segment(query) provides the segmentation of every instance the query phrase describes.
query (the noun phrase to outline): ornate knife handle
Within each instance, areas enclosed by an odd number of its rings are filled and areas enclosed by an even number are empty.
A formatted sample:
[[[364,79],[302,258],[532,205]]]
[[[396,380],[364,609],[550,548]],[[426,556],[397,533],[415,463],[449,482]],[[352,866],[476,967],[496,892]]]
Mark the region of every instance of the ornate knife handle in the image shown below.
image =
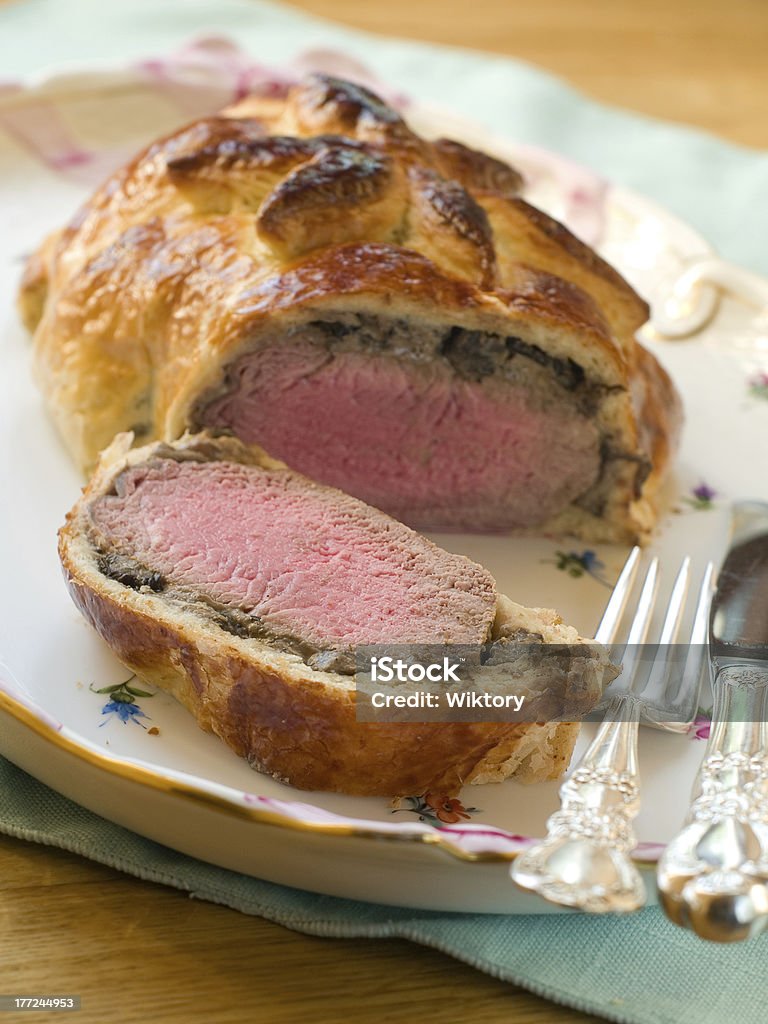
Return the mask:
[[[629,911],[638,909],[645,901],[645,888],[639,872],[629,856],[636,843],[631,823],[639,811],[639,781],[637,763],[638,710],[632,697],[623,697],[617,708],[616,720],[603,722],[595,738],[576,768],[560,789],[561,809],[547,820],[547,838],[515,858],[511,870],[512,879],[522,888],[536,892],[548,901],[590,912]]]
[[[693,802],[682,831],[671,841],[658,865],[657,880],[662,905],[669,919],[696,932],[702,938],[723,942],[739,941],[760,933],[768,923],[768,730],[765,719],[768,700],[768,667],[744,661],[721,668],[713,681],[713,719],[709,741],[693,793]]]

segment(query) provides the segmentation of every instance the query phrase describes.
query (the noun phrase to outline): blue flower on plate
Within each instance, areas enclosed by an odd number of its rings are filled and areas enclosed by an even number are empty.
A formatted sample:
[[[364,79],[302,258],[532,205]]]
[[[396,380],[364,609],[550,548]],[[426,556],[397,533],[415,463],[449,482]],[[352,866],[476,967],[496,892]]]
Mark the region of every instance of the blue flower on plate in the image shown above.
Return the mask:
[[[547,560],[559,570],[565,572],[573,578],[578,578],[588,574],[602,584],[608,586],[612,585],[601,574],[606,567],[594,550],[587,549],[580,552],[572,551],[568,552],[560,550],[555,551],[555,560]]]
[[[98,694],[108,694],[111,699],[103,706],[101,714],[108,717],[101,723],[101,727],[109,721],[112,715],[116,715],[123,724],[132,721],[143,728],[147,728],[138,719],[149,718],[135,701],[136,697],[151,698],[154,694],[132,685],[135,674],[122,682],[96,689],[91,685],[91,691]]]
[[[135,721],[139,726],[143,724],[137,721],[140,718],[149,718],[136,703],[128,703],[121,701],[111,700],[105,704],[101,711],[102,715],[109,715],[116,714],[119,719],[124,723],[131,721]],[[102,722],[101,725],[107,724]]]

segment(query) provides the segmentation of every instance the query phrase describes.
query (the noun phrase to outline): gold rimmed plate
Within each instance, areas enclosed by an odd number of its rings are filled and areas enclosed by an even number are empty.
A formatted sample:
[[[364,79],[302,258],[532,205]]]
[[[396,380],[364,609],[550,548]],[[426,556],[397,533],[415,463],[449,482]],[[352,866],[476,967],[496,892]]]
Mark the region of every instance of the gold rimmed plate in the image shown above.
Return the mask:
[[[394,807],[384,799],[301,792],[256,773],[212,736],[204,733],[173,699],[133,680],[78,615],[65,592],[56,557],[56,532],[82,483],[55,435],[30,376],[29,346],[13,308],[23,258],[53,226],[63,223],[104,173],[149,139],[194,116],[193,101],[205,105],[207,93],[198,79],[180,106],[188,74],[175,81],[169,66],[163,88],[142,70],[92,70],[51,77],[0,96],[0,215],[5,226],[0,262],[3,371],[0,375],[0,489],[3,527],[0,545],[0,752],[49,785],[107,818],[185,853],[256,877],[339,896],[432,909],[498,912],[544,911],[544,904],[516,889],[508,879],[508,862],[543,830],[546,816],[558,806],[557,784],[467,787],[456,802],[434,794],[404,794]],[[725,298],[707,326],[692,339],[667,343],[648,333],[648,343],[673,374],[686,402],[687,423],[683,447],[654,549],[673,567],[684,552],[703,562],[719,555],[725,541],[725,508],[730,497],[768,497],[768,453],[754,450],[753,437],[768,435],[768,378],[749,339],[756,332],[754,310]],[[414,104],[405,112],[420,131],[459,137],[517,161],[531,181],[532,198],[567,219],[614,262],[654,303],[689,263],[712,253],[701,237],[659,207],[548,154],[517,147],[441,112]],[[585,634],[593,631],[626,552],[619,548],[588,546],[572,541],[453,535],[435,537],[439,543],[482,562],[495,574],[501,591],[528,605],[555,607]],[[636,859],[651,864],[678,824],[701,752],[695,729],[688,737],[643,731],[641,748],[645,796]],[[43,153],[37,150],[26,128],[42,117],[57,125]],[[210,78],[209,103],[220,104],[223,85]]]

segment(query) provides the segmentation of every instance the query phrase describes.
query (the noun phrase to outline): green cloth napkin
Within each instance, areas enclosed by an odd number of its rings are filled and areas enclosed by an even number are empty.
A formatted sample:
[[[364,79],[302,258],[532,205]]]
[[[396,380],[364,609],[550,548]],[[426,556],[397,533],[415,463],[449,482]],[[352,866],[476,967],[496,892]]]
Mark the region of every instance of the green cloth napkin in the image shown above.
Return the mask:
[[[630,916],[597,917],[577,914],[547,915],[474,915],[401,909],[319,895],[262,881],[201,862],[125,830],[57,794],[0,757],[0,831],[26,840],[57,846],[147,880],[175,886],[194,897],[222,904],[308,934],[333,937],[399,937],[438,949],[492,975],[569,1006],[627,1024],[720,1024],[727,1019],[742,1024],[765,1024],[766,944],[760,940],[729,947],[705,944],[690,933],[674,928],[655,907]]]
[[[0,76],[7,81],[47,66],[109,60],[133,60],[174,50],[194,37],[214,33],[229,36],[256,58],[276,65],[311,47],[333,47],[359,59],[380,78],[412,96],[449,107],[519,141],[554,149],[654,198],[696,226],[727,258],[768,274],[768,155],[724,143],[702,133],[614,110],[589,101],[548,74],[509,59],[369,36],[256,0],[162,0],[24,0],[0,8]],[[207,865],[128,832],[61,797],[0,758],[0,832],[61,847],[141,877],[316,935],[363,937],[397,936],[437,948],[496,976],[573,1007],[632,1024],[720,1024],[726,1018],[744,1024],[764,1024],[764,940],[727,948],[707,945],[670,925],[655,907],[629,917],[464,915],[399,909],[337,899],[274,885]]]

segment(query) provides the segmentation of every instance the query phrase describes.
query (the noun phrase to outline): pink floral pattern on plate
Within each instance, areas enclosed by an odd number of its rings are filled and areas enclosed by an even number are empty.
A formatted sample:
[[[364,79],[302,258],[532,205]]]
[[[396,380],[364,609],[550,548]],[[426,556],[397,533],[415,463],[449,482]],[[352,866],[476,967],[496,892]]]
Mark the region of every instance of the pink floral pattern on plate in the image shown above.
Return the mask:
[[[695,717],[688,729],[688,734],[691,740],[705,740],[709,739],[711,728],[711,710],[706,710],[699,708]]]
[[[751,376],[748,380],[747,385],[748,391],[751,396],[763,400],[768,401],[768,371],[760,371]]]

